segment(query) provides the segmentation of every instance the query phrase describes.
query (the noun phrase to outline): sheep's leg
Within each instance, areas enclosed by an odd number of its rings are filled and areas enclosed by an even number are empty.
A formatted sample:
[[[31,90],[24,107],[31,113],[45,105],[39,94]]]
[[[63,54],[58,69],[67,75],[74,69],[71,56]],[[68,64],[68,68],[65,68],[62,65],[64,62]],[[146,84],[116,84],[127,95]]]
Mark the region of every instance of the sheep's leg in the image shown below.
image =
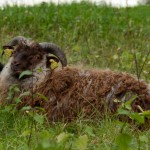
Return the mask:
[[[135,97],[135,93],[131,91],[122,92],[118,93],[119,89],[120,88],[122,83],[120,81],[120,83],[112,87],[110,92],[108,93],[106,97],[106,101],[108,105],[108,106],[113,112],[117,110],[117,109],[121,104],[122,103],[126,102],[127,101],[131,100]]]

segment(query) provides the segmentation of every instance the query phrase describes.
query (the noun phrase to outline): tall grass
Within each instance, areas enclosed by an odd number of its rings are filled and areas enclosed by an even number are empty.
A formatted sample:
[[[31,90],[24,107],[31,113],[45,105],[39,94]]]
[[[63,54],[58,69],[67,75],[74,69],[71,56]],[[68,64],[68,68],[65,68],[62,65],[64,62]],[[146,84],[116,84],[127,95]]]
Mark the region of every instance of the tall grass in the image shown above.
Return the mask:
[[[61,46],[66,53],[70,64],[83,64],[89,66],[103,68],[108,68],[126,71],[133,73],[136,73],[135,64],[132,60],[133,60],[133,53],[135,52],[137,56],[138,62],[138,66],[140,69],[150,48],[149,40],[150,28],[149,6],[142,6],[131,8],[112,8],[105,6],[99,6],[92,4],[83,2],[79,4],[75,3],[70,5],[66,4],[56,6],[53,4],[48,4],[50,5],[44,3],[33,7],[29,6],[25,7],[16,7],[18,6],[10,7],[8,6],[0,10],[0,30],[1,28],[0,37],[0,43],[1,45],[5,43],[11,38],[18,35],[21,35],[32,38],[38,41],[48,41],[53,42]],[[148,63],[144,66],[142,74],[143,77],[149,79],[149,59]]]
[[[70,65],[82,65],[87,67],[104,68],[129,72],[134,74],[148,81],[150,80],[150,54],[149,56],[150,48],[150,17],[149,12],[150,6],[140,6],[132,8],[113,8],[105,6],[98,6],[94,4],[83,2],[78,4],[76,3],[59,5],[49,4],[44,3],[33,7],[29,6],[25,7],[19,7],[15,6],[11,7],[7,6],[0,10],[0,45],[2,46],[13,37],[18,35],[22,35],[33,39],[42,42],[42,41],[53,42],[59,45],[65,52]],[[134,127],[127,125],[123,128],[125,132],[121,133],[122,123],[115,118],[106,117],[106,119],[97,121],[77,119],[75,122],[64,124],[66,123],[51,123],[49,124],[45,117],[37,114],[33,117],[27,109],[25,112],[19,112],[10,106],[2,107],[1,105],[0,112],[0,149],[49,149],[53,150],[70,149],[88,149],[107,150],[111,149],[115,150],[120,149],[141,149],[148,150],[150,146],[150,131],[141,131]],[[32,119],[34,119],[34,123],[32,127],[32,136],[30,142],[29,139],[31,132],[31,127]],[[124,142],[120,141],[123,139]]]

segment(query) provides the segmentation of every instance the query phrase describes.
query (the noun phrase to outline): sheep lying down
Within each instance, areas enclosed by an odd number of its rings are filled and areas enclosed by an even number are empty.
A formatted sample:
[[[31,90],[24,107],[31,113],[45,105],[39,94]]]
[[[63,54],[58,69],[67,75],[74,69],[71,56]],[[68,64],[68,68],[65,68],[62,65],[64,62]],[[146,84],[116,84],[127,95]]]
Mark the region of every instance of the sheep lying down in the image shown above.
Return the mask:
[[[128,101],[134,97],[135,99],[132,104],[132,107],[134,111],[140,112],[138,105],[144,110],[150,110],[150,92],[147,87],[147,85],[143,82],[138,82],[135,78],[128,74],[116,72],[114,72],[107,70],[106,71],[100,70],[82,70],[75,68],[71,68],[67,67],[63,69],[52,73],[47,75],[44,81],[39,86],[35,87],[35,92],[43,93],[48,99],[46,102],[39,97],[34,101],[33,106],[41,106],[45,109],[50,120],[57,120],[64,119],[71,120],[77,117],[78,115],[84,117],[94,118],[97,116],[103,116],[106,111],[109,110],[112,112],[116,112],[118,107],[122,104],[113,101],[117,99],[121,101]],[[32,104],[32,100],[27,98],[24,102],[25,105],[28,101],[28,105]]]
[[[17,84],[22,91],[29,91],[33,94],[22,97],[22,101],[18,107],[20,108],[24,106],[29,105],[33,107],[40,107],[44,108],[49,120],[53,121],[64,120],[71,121],[79,116],[85,118],[92,118],[104,116],[106,111],[114,113],[120,107],[122,103],[133,99],[131,106],[134,111],[139,112],[143,109],[144,110],[150,110],[150,89],[148,84],[143,81],[139,81],[133,76],[129,74],[120,72],[116,72],[109,70],[95,70],[93,69],[85,70],[74,67],[66,67],[67,63],[66,58],[63,52],[56,45],[47,43],[38,43],[30,42],[23,37],[17,37],[11,41],[8,45],[4,46],[4,52],[9,47],[13,45],[12,50],[13,52],[8,62],[4,67],[1,73],[0,80],[0,87],[2,98],[0,103],[6,103],[7,94],[9,87],[13,84]],[[32,70],[32,75],[23,77],[24,78],[19,79],[19,76],[23,70]],[[12,44],[15,39],[17,39],[17,44]],[[29,62],[24,64],[23,58]],[[37,56],[39,57],[37,60]]]

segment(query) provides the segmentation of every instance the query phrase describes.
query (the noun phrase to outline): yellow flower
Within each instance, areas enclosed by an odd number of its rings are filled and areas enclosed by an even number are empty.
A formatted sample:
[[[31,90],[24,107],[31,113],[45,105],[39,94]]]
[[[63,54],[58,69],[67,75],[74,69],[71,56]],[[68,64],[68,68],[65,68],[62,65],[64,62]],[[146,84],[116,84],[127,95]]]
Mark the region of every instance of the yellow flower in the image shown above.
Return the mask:
[[[13,49],[5,49],[4,51],[4,55],[7,57],[11,57],[12,53],[13,53]]]
[[[50,59],[49,62],[51,63],[50,68],[53,70],[58,67],[58,63],[53,59]]]

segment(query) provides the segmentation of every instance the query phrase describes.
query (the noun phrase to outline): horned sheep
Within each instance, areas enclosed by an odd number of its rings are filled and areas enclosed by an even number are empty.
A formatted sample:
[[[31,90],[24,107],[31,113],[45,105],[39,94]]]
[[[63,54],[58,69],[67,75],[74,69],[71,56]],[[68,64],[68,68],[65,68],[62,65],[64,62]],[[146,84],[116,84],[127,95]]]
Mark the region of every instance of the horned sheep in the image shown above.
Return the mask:
[[[143,81],[140,81],[133,76],[127,73],[119,72],[108,70],[104,70],[88,69],[86,70],[75,67],[67,67],[67,61],[65,55],[61,50],[61,49],[54,44],[50,43],[38,43],[32,42],[23,37],[16,37],[10,42],[4,46],[4,52],[7,48],[11,48],[13,52],[8,62],[4,67],[1,73],[0,78],[0,87],[2,98],[0,103],[5,103],[5,98],[7,94],[9,87],[13,84],[18,84],[23,91],[28,90],[32,91],[32,94],[24,97],[19,105],[21,107],[27,105],[34,107],[39,106],[44,108],[49,119],[54,121],[59,120],[72,120],[78,116],[78,115],[82,115],[82,117],[89,117],[93,118],[97,115],[102,116],[104,115],[106,110],[110,110],[110,112],[116,112],[120,106],[122,101],[128,101],[134,97],[132,104],[133,111],[140,112],[139,106],[144,110],[150,110],[150,89],[148,84]],[[19,76],[21,72],[27,70],[32,71],[32,75],[24,77],[20,79]],[[42,95],[47,98],[47,100],[43,99]],[[120,102],[114,102],[117,98]],[[55,67],[51,66],[56,63]]]

